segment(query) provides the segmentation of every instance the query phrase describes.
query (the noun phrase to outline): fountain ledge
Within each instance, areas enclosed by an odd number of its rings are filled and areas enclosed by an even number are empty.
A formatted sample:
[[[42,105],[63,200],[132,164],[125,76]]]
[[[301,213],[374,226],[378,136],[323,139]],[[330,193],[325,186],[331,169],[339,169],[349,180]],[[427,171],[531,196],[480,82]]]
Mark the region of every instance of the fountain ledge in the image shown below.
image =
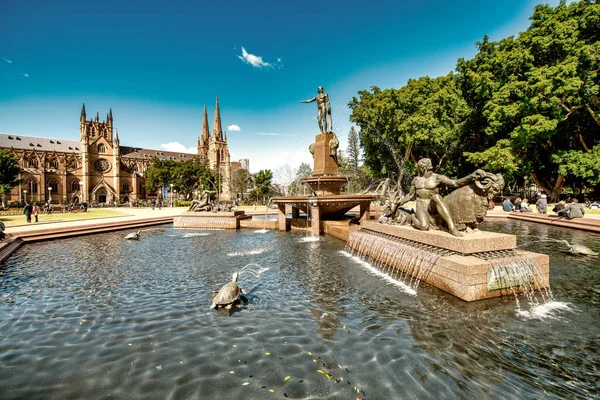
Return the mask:
[[[436,231],[418,231],[411,227],[385,225],[363,220],[359,233],[382,237],[376,242],[384,247],[383,242],[391,241],[420,250],[427,250],[439,255],[426,271],[417,271],[421,280],[466,301],[482,300],[522,292],[523,288],[517,286],[513,278],[502,273],[513,260],[525,260],[536,266],[535,277],[528,280],[527,285],[536,290],[549,287],[549,256],[516,249],[516,236],[489,232],[471,234],[466,237],[455,237],[446,232]],[[414,265],[403,265],[401,261],[394,259],[393,264],[389,266],[390,254],[384,254],[375,246],[361,246],[350,238],[347,245],[355,251],[360,246],[362,255],[379,265],[387,265],[403,274],[415,274]]]
[[[361,228],[420,243],[459,253],[463,255],[495,251],[511,250],[516,248],[516,236],[491,232],[482,232],[467,234],[462,237],[453,236],[446,232],[437,230],[423,231],[417,230],[410,226],[388,225],[370,221],[362,221]]]
[[[244,211],[218,212],[206,211],[208,212],[187,212],[173,219],[173,226],[176,228],[200,228],[223,229],[240,229],[240,221],[247,218],[251,218],[251,216],[246,216]]]

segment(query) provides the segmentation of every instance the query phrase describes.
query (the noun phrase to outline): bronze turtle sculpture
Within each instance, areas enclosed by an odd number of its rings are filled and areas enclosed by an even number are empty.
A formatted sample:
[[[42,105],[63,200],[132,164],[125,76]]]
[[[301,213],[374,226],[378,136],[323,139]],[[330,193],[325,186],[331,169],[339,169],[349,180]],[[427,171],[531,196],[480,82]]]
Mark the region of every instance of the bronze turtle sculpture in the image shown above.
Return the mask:
[[[592,255],[597,255],[599,254],[595,252],[589,248],[585,246],[576,244],[572,245],[567,241],[566,240],[562,240],[568,247],[569,252],[573,254]]]
[[[124,239],[127,240],[138,240],[140,236],[141,230],[136,231],[138,232],[133,232],[126,235]]]
[[[224,307],[227,309],[231,309],[234,303],[240,298],[242,291],[237,284],[239,274],[236,270],[232,277],[232,281],[228,283],[222,287],[214,298],[211,306],[210,307],[211,309],[215,309],[218,307]]]

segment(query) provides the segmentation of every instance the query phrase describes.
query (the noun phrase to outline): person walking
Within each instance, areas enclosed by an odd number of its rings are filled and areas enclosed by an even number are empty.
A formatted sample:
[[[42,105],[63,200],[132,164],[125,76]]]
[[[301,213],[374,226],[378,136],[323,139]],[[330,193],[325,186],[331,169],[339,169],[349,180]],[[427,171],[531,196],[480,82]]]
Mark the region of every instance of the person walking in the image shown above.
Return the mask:
[[[31,223],[31,215],[33,210],[32,206],[28,203],[26,201],[23,212],[25,214],[27,223]]]
[[[37,202],[33,204],[33,214],[35,219],[35,223],[39,222],[38,221],[38,216],[40,212],[40,209],[37,203]]]
[[[548,205],[547,200],[547,196],[544,194],[542,194],[536,203],[536,207],[538,211],[538,213],[542,214],[546,214],[547,212],[547,207]]]

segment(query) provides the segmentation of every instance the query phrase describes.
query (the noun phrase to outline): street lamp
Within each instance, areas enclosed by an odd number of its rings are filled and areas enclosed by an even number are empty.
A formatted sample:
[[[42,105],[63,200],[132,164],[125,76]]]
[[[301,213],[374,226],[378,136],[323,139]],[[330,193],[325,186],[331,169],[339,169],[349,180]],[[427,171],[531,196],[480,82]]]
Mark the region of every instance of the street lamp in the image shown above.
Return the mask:
[[[23,190],[24,196],[24,202],[28,201],[27,200],[26,193],[27,195],[27,190]]]
[[[84,182],[83,181],[79,181],[80,186],[81,200],[82,204],[85,201],[84,196],[83,186]]]
[[[171,191],[170,189],[171,194],[170,192],[171,196],[171,207],[173,207],[173,188],[174,184],[171,183],[170,185]]]
[[[52,187],[50,186],[48,187],[49,195],[49,203],[51,203],[52,199],[51,197]]]

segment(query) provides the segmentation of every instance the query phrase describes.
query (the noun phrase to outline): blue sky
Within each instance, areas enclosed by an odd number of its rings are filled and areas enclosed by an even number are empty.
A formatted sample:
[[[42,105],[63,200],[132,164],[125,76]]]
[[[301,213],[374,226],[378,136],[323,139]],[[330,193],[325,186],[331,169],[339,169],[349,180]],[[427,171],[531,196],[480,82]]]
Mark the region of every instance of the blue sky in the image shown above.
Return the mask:
[[[275,170],[287,164],[296,167],[302,162],[313,163],[307,148],[318,132],[315,104],[299,104],[300,100],[312,98],[321,84],[332,100],[334,129],[345,149],[350,126],[348,103],[357,92],[375,85],[383,88],[400,87],[410,78],[444,75],[454,68],[458,57],[470,58],[476,53],[474,43],[486,34],[494,40],[513,35],[527,28],[534,5],[540,1],[516,0],[491,1],[469,0],[451,2],[434,0],[408,1],[238,1],[138,1],[4,0],[0,2],[0,132],[78,140],[80,105],[85,102],[89,117],[99,111],[102,119],[111,107],[122,144],[156,149],[183,147],[195,149],[201,130],[203,105],[207,104],[211,131],[215,99],[219,95],[222,119],[233,160],[249,157],[251,173],[268,168]]]

